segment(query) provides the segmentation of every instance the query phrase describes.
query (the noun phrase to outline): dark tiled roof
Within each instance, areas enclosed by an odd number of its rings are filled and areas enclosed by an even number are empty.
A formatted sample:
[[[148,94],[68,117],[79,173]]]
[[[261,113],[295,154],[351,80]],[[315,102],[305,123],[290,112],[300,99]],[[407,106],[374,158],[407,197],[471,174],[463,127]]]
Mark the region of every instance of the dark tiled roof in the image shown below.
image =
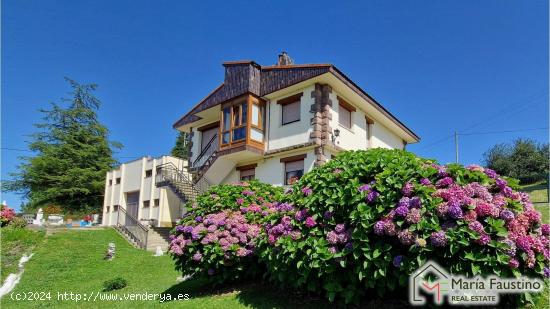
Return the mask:
[[[330,64],[311,64],[295,65],[273,66],[261,66],[252,61],[237,61],[235,62],[226,62],[223,64],[225,68],[225,78],[223,83],[191,109],[188,113],[178,120],[173,126],[175,128],[201,119],[195,114],[201,111],[205,110],[246,93],[251,93],[259,96],[263,96],[320,75],[330,72],[358,94],[367,100],[373,102],[378,110],[389,118],[400,127],[418,140],[421,139],[381,105],[334,66]]]

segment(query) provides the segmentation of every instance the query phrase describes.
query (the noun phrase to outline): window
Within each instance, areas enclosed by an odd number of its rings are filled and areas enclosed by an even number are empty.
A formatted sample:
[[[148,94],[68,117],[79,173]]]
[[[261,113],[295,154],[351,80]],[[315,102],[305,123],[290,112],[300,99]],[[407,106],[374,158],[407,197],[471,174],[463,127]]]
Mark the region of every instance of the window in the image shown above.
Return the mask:
[[[300,121],[300,105],[301,97],[304,93],[300,93],[277,101],[277,104],[281,105],[282,114],[281,117],[282,121],[282,125],[284,125],[299,121]]]
[[[144,201],[143,202],[143,206],[144,208],[148,208],[150,205],[150,201],[148,200]]]
[[[351,112],[345,108],[341,105],[339,105],[339,114],[338,118],[339,120],[339,124],[346,128],[350,129],[351,127]]]
[[[106,211],[107,213],[110,212],[110,206],[106,206]]]
[[[113,208],[113,212],[114,212],[118,211],[119,205],[114,205]]]
[[[251,131],[250,135],[251,139],[259,142],[263,142],[263,137],[264,137],[263,133],[264,113],[264,106],[259,104],[258,102],[254,102],[251,107]]]
[[[222,123],[222,145],[227,144],[243,141],[246,139],[246,127],[248,116],[248,104],[245,102],[241,102],[236,104],[223,108]]]
[[[249,181],[255,179],[255,169],[257,166],[257,164],[251,164],[247,165],[236,167],[236,170],[239,171],[239,177],[240,181]]]
[[[112,179],[110,179],[109,182],[109,186],[112,186]]]
[[[116,184],[120,184],[121,182],[121,178],[119,177],[117,178],[116,179]]]
[[[149,178],[152,177],[152,169],[148,170],[146,170],[145,173],[145,178]]]
[[[242,170],[240,172],[240,180],[243,181],[247,181],[254,180],[255,178],[255,170],[253,167],[252,169]]]
[[[367,117],[365,117],[367,125],[367,148],[372,148],[372,137],[374,121],[371,119]]]
[[[160,199],[154,199],[154,207],[158,207],[160,204]]]
[[[304,173],[304,160],[306,156],[305,154],[286,158],[283,158],[279,161],[284,162],[285,180],[285,185],[291,185],[302,177]]]
[[[338,115],[339,123],[340,125],[346,128],[351,129],[353,124],[352,119],[352,113],[356,111],[355,107],[348,103],[344,100],[342,98],[338,97],[339,105]]]

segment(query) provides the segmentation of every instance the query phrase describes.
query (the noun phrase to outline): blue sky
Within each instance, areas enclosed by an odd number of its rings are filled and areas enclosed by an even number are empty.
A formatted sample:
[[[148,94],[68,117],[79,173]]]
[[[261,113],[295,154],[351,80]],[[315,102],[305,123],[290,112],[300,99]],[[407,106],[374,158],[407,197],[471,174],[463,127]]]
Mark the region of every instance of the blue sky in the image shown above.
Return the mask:
[[[435,158],[444,163],[454,161],[453,132],[481,133],[548,128],[548,0],[519,1],[387,1],[192,1],[4,0],[2,4],[2,148],[25,149],[27,136],[35,130],[32,125],[41,119],[37,110],[62,97],[69,89],[62,77],[68,76],[82,83],[98,83],[97,96],[103,101],[99,116],[111,131],[111,138],[124,144],[124,149],[116,155],[121,161],[144,155],[161,155],[169,152],[176,136],[171,124],[223,80],[222,61],[251,59],[265,65],[274,64],[278,53],[285,49],[297,63],[333,63],[423,138],[422,142],[407,148],[423,156]],[[508,142],[518,137],[527,137],[548,143],[548,130],[525,131],[460,136],[460,162],[479,163],[485,150],[495,143]],[[15,170],[18,156],[27,153],[2,149],[2,179]],[[13,194],[5,194],[1,198],[18,207],[21,198]]]

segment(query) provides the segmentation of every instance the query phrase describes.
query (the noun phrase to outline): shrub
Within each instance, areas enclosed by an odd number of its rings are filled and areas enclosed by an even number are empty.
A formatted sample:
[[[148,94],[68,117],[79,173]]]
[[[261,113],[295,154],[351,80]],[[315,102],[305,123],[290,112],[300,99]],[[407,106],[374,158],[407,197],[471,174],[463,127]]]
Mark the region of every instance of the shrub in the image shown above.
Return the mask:
[[[46,217],[53,214],[62,214],[63,212],[62,208],[60,206],[52,204],[50,204],[43,209],[44,214]]]
[[[259,266],[254,254],[255,243],[261,227],[260,223],[266,215],[276,211],[276,204],[271,202],[279,199],[282,193],[282,189],[255,181],[247,183],[214,186],[205,193],[197,198],[196,202],[187,205],[189,210],[185,216],[171,232],[171,241],[169,249],[176,261],[176,268],[186,275],[191,275],[195,277],[203,277],[218,283],[230,280],[253,276],[259,273]]]
[[[14,210],[14,209],[11,208],[7,206],[2,205],[1,207],[0,205],[0,226],[4,226],[8,224],[12,221],[16,214]]]
[[[27,222],[24,218],[15,216],[12,220],[8,225],[9,227],[14,228],[25,228],[27,224]]]
[[[118,277],[113,279],[105,281],[103,284],[104,289],[102,290],[106,292],[116,290],[122,289],[128,285],[127,280],[121,277]]]
[[[170,250],[176,261],[176,267],[186,275],[207,278],[215,282],[240,279],[264,272],[273,281],[299,289],[326,294],[329,300],[342,299],[348,302],[357,302],[368,293],[375,291],[382,296],[406,285],[409,275],[428,260],[433,260],[447,267],[450,272],[467,275],[532,276],[548,276],[550,226],[540,223],[541,216],[533,207],[527,194],[514,191],[517,181],[500,177],[494,171],[477,166],[441,165],[400,150],[373,149],[368,151],[343,152],[327,163],[305,175],[282,195],[282,189],[256,182],[215,186],[188,206],[190,210],[172,232]]]
[[[500,177],[494,171],[476,166],[464,167],[457,165],[442,166],[404,151],[375,149],[367,151],[344,152],[324,165],[303,176],[282,201],[293,204],[296,210],[271,213],[257,242],[257,254],[267,267],[269,277],[273,280],[296,288],[325,293],[330,301],[340,298],[348,302],[357,302],[366,292],[375,290],[381,295],[405,286],[410,274],[429,259],[446,266],[451,273],[509,276],[516,275],[541,276],[550,272],[547,267],[549,256],[549,225],[540,225],[540,214],[534,210],[527,194],[514,191],[507,182],[514,183]]]

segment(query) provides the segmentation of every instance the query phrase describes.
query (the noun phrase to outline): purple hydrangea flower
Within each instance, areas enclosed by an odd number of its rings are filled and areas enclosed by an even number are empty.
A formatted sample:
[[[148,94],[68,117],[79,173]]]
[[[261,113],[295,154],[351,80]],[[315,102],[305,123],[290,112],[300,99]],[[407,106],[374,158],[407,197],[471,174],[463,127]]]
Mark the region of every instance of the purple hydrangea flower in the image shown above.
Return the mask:
[[[375,234],[380,236],[384,234],[385,228],[385,222],[383,221],[377,221],[374,225],[374,232]]]
[[[489,177],[493,179],[497,178],[497,174],[494,170],[487,168],[485,168],[484,171],[485,174]]]
[[[311,217],[307,217],[305,221],[305,225],[310,228],[316,225],[317,224],[315,220]]]
[[[366,197],[367,204],[368,203],[370,203],[376,200],[379,195],[380,194],[376,191],[372,190],[371,192],[370,190]]]
[[[412,208],[421,208],[421,199],[417,196],[413,197],[412,197],[409,202],[409,207]]]
[[[526,252],[530,251],[531,247],[531,238],[528,236],[519,236],[516,240],[516,247]]]
[[[184,226],[180,225],[177,225],[175,230],[177,231],[175,232],[180,232],[180,233],[184,231]]]
[[[242,191],[242,194],[246,196],[250,196],[255,194],[255,192],[250,190],[246,190]]]
[[[469,229],[478,233],[482,233],[484,230],[484,228],[482,224],[478,221],[473,221],[468,224]]]
[[[395,214],[400,217],[406,217],[409,211],[409,208],[405,206],[400,206],[395,209]]]
[[[406,245],[408,246],[413,244],[415,241],[416,237],[413,233],[408,230],[403,230],[398,233],[398,238],[401,243],[401,244]]]
[[[372,187],[368,184],[363,184],[365,185],[361,185],[358,189],[359,192],[369,191],[371,188]]]
[[[412,194],[414,187],[412,183],[408,182],[406,183],[405,183],[401,190],[401,191],[403,195],[408,197],[409,196]]]
[[[506,180],[501,178],[497,178],[495,181],[496,185],[500,188],[502,189],[507,186],[507,182]]]
[[[386,221],[384,227],[384,231],[387,236],[395,236],[397,232],[397,231],[396,227],[394,223],[390,221]]]
[[[323,216],[325,220],[326,218],[327,220],[332,218],[333,214],[332,212],[328,211],[326,211]]]
[[[238,198],[236,201],[237,205],[242,205],[244,201],[244,199],[242,198]]]
[[[397,206],[399,207],[403,206],[408,208],[410,205],[410,199],[407,197],[402,197],[398,202]]]
[[[430,180],[428,178],[424,178],[420,180],[420,183],[424,186],[428,186],[432,184]]]
[[[421,219],[421,214],[420,210],[416,208],[412,208],[409,212],[406,217],[406,222],[410,224],[414,224],[418,223]]]
[[[307,210],[305,209],[301,210],[300,210],[295,213],[295,216],[296,220],[301,221],[302,221],[306,218],[307,214]]]
[[[331,231],[327,233],[327,237],[326,238],[329,244],[334,245],[338,243],[338,234],[335,232],[333,231]]]
[[[508,264],[510,268],[515,269],[519,267],[519,262],[516,258],[512,258],[510,259]]]
[[[441,188],[447,187],[455,182],[454,181],[451,177],[444,177],[436,182],[436,187]]]
[[[333,246],[329,247],[328,251],[333,254],[337,253],[338,251],[337,247]]]
[[[444,231],[439,231],[437,232],[433,232],[430,237],[430,241],[433,246],[438,247],[443,247],[447,245],[447,240],[446,235]]]
[[[491,240],[490,236],[488,234],[484,233],[480,235],[480,238],[476,240],[476,244],[477,243],[481,245],[488,245]]]
[[[301,190],[304,195],[307,196],[311,195],[313,193],[312,189],[306,186],[307,187],[302,188]]]
[[[345,230],[345,225],[343,224],[337,224],[335,228],[335,232],[338,233],[343,233]]]
[[[513,220],[515,217],[514,213],[511,211],[507,209],[505,209],[501,211],[499,217],[504,220],[507,221]]]
[[[511,240],[507,238],[506,238],[500,241],[508,246],[508,248],[502,250],[508,255],[511,256],[515,256],[516,252],[516,247],[515,243]]]
[[[401,255],[397,255],[399,256],[395,256],[392,262],[392,264],[396,267],[401,267],[403,260],[404,257]]]
[[[550,278],[550,268],[548,267],[544,267],[543,272],[544,277],[546,278]]]
[[[353,244],[352,242],[348,242],[344,247],[345,250],[349,250],[349,251],[353,250]]]
[[[548,224],[542,224],[541,227],[541,233],[542,235],[546,235],[546,236],[550,235],[550,225]]]
[[[202,260],[202,254],[198,252],[194,254],[192,258],[193,260],[198,262]]]
[[[204,219],[200,216],[197,216],[195,219],[196,222],[202,222],[203,220]]]
[[[456,219],[460,219],[463,217],[463,213],[462,209],[458,203],[451,203],[451,204],[448,209],[447,213],[451,218]]]

